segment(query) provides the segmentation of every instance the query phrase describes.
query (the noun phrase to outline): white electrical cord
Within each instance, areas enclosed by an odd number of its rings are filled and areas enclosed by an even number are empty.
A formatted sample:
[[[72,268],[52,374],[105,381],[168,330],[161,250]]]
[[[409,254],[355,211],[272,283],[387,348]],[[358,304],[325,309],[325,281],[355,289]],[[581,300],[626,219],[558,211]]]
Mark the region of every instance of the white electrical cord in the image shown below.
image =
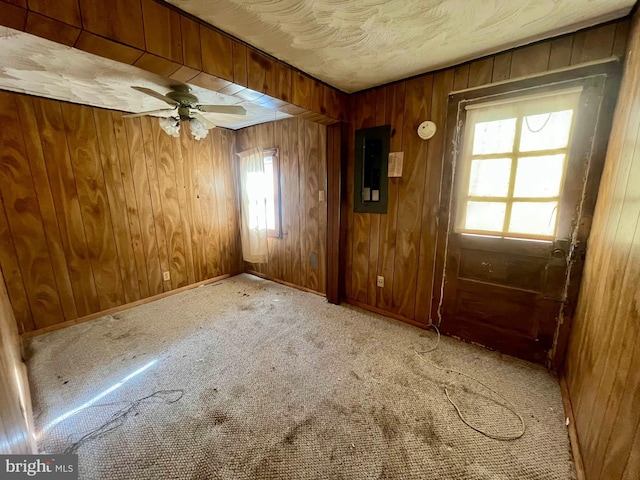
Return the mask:
[[[427,350],[419,352],[414,350],[417,356],[421,358],[426,363],[433,368],[439,370],[460,375],[476,382],[498,397],[509,407],[505,407],[515,415],[519,419],[521,426],[519,433],[512,435],[501,435],[495,434],[485,431],[480,428],[473,425],[465,418],[457,404],[453,401],[446,386],[444,386],[444,391],[448,400],[455,409],[462,422],[472,429],[484,435],[489,438],[506,441],[515,440],[521,438],[526,431],[526,426],[523,417],[517,411],[515,406],[506,398],[479,380],[467,374],[453,369],[441,367],[433,363],[426,360],[423,355],[435,351],[439,345],[440,341],[440,332],[438,328],[435,324],[431,323],[430,326],[436,330],[437,336],[436,344],[431,348]]]

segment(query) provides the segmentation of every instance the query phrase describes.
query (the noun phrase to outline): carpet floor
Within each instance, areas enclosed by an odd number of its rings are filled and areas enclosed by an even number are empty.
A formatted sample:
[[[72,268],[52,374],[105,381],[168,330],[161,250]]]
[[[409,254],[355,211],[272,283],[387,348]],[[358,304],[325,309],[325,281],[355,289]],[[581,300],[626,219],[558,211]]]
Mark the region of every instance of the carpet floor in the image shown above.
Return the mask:
[[[30,339],[26,346],[40,451],[49,453],[76,452],[79,456],[81,479],[393,479],[564,480],[575,479],[558,380],[542,367],[444,337],[436,350],[421,359],[414,352],[432,347],[436,334],[351,307],[330,305],[324,298],[244,274],[128,310]],[[433,368],[431,364],[458,370],[477,378],[512,402],[526,422],[526,434],[514,441],[492,440],[464,425],[444,394],[444,385],[470,423],[499,435],[516,435],[521,423],[494,395],[468,378]]]

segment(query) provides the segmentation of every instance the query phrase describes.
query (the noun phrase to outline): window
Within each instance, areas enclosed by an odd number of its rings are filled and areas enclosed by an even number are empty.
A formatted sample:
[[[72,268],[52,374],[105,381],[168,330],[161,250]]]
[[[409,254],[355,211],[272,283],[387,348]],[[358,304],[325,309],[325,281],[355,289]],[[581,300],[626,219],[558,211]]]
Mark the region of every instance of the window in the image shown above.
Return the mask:
[[[268,236],[282,238],[281,221],[280,181],[278,149],[269,149],[264,151],[264,188],[266,199],[266,219]]]
[[[456,232],[472,233],[524,238],[552,239],[556,233],[558,208],[561,197],[574,118],[582,89],[523,98],[468,105],[462,150],[456,221]]]

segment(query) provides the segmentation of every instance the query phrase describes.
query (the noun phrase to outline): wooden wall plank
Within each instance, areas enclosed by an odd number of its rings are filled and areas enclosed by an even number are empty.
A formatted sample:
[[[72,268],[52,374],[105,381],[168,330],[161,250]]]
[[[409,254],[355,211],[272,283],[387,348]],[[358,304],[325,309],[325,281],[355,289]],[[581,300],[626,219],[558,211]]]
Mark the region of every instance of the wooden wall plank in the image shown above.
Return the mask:
[[[0,268],[4,274],[6,285],[11,303],[15,312],[15,317],[19,332],[22,333],[36,329],[33,319],[17,256],[5,212],[4,202],[0,193]]]
[[[512,57],[512,52],[507,52],[495,56],[494,61],[492,76],[492,82],[496,82],[503,81],[508,79],[510,74]]]
[[[54,19],[29,11],[27,17],[25,28],[26,32],[64,45],[69,46],[73,46],[78,38],[80,33],[80,29]]]
[[[277,97],[282,100],[286,102],[290,102],[292,93],[292,72],[291,68],[286,65],[279,63],[276,64],[278,89]]]
[[[184,65],[199,71],[202,70],[202,59],[200,39],[200,24],[197,22],[181,14],[180,18],[182,47],[182,56]]]
[[[35,326],[41,328],[56,323],[63,315],[45,235],[35,187],[33,181],[16,106],[14,98],[8,93],[0,92],[0,122],[3,126],[0,132],[0,143],[3,147],[2,154],[2,163],[3,167],[0,171],[0,185],[6,214],[14,245],[20,264],[29,266],[21,270]]]
[[[256,50],[249,48],[247,53],[248,87],[253,90],[264,93],[271,96],[277,96],[278,92],[278,77],[275,62],[270,58]]]
[[[80,34],[73,48],[75,48],[103,57],[123,63],[130,64],[134,64],[140,57],[143,53],[141,50],[122,44],[112,41],[83,30]]]
[[[402,207],[398,214],[398,219],[393,291],[393,305],[401,315],[411,319],[414,315],[419,249],[421,215],[428,144],[420,139],[416,133],[417,126],[426,118],[430,118],[433,76],[423,76],[407,82],[404,115],[403,147],[404,155],[404,165],[401,189],[399,193],[399,203]]]
[[[142,299],[151,296],[149,285],[149,275],[146,261],[144,245],[140,224],[140,213],[138,208],[131,166],[131,154],[129,148],[134,144],[129,142],[125,121],[120,114],[111,111],[111,114],[119,160],[120,173],[124,196],[126,216],[129,224],[130,239],[136,268],[139,292]]]
[[[154,147],[155,145],[157,175],[160,199],[163,215],[167,247],[172,289],[179,288],[187,285],[189,281],[187,270],[185,251],[185,242],[183,232],[180,207],[177,193],[175,151],[173,147],[173,139],[162,131],[158,122],[152,122]]]
[[[20,31],[24,31],[26,25],[27,13],[26,6],[22,7],[8,3],[2,3],[3,14],[0,18],[0,24],[7,27]]]
[[[201,281],[207,278],[206,273],[206,257],[204,251],[201,247],[203,242],[202,221],[199,194],[197,183],[196,165],[197,159],[189,137],[190,133],[181,128],[179,140],[176,147],[181,151],[177,157],[182,167],[176,170],[176,179],[178,186],[178,194],[181,206],[183,229],[186,238],[187,260],[191,265],[195,282]]]
[[[225,200],[217,203],[217,211],[219,239],[219,251],[222,252],[222,268],[227,271],[231,269],[231,252],[232,248],[230,231],[231,225],[231,220],[229,217],[228,205],[229,197],[227,190],[228,186],[224,179],[230,170],[228,163],[221,155],[222,149],[221,143],[223,139],[223,131],[217,132],[220,141],[212,143],[212,176],[215,180],[215,185],[216,197]],[[238,160],[234,158],[228,160],[229,162]],[[225,172],[225,175],[219,175],[219,172]]]
[[[376,306],[389,311],[393,309],[393,300],[392,293],[393,289],[396,245],[396,234],[399,204],[398,197],[402,179],[398,178],[389,178],[387,215],[382,215],[380,226],[380,243],[378,259],[378,274],[385,278],[385,286],[378,292]],[[405,93],[406,82],[401,82],[386,87],[385,119],[383,124],[390,124],[392,129],[390,148],[391,152],[400,152],[403,148],[403,132]]]
[[[183,49],[181,31],[181,15],[176,11],[169,8],[164,4],[151,0],[142,0],[142,10],[146,51],[178,63],[183,63]]]
[[[354,228],[352,251],[352,267],[353,271],[351,280],[352,284],[351,294],[353,299],[360,302],[367,303],[369,296],[369,258],[371,226],[371,222],[372,214],[364,213],[353,213]],[[358,129],[374,126],[375,122],[376,102],[375,90],[370,90],[358,98],[355,105],[355,128]]]
[[[161,268],[161,277],[163,291],[169,291],[173,289],[172,284],[172,279],[165,281],[163,276],[164,272],[171,272],[165,221],[162,207],[161,194],[158,178],[158,164],[155,136],[152,119],[148,117],[141,117],[140,122],[142,129],[142,135],[145,154],[148,183],[151,200],[151,205],[153,213],[153,220],[155,236]]]
[[[210,29],[200,27],[202,61],[202,67],[203,71],[224,80],[233,81],[233,59],[232,40],[228,37],[217,31]]]
[[[156,224],[147,165],[147,154],[155,155],[153,150],[148,151],[149,146],[145,144],[141,119],[130,119],[125,122],[125,128],[129,144],[130,154],[131,177],[135,180],[134,185],[135,198],[139,215],[140,228],[150,295],[158,295],[164,291],[162,274],[163,270],[160,258],[160,253],[157,240],[158,228]],[[129,204],[134,201],[130,197]]]
[[[82,24],[84,29],[96,34],[139,49],[144,51],[145,47],[142,13],[141,0],[114,0],[106,4],[92,0],[79,0],[82,19]]]
[[[436,281],[433,268],[426,268],[422,266],[435,266],[437,248],[440,205],[440,186],[443,169],[444,138],[446,132],[444,128],[436,130],[436,136],[429,146],[426,160],[427,166],[425,174],[423,199],[419,257],[418,265],[422,267],[418,269],[415,312],[413,318],[425,325],[437,320],[431,318],[432,296]],[[447,95],[453,86],[453,73],[450,69],[434,74],[430,118],[438,125],[445,125],[446,121],[448,108]],[[485,81],[490,82],[485,75]]]
[[[459,90],[467,88],[469,81],[469,64],[464,64],[454,69],[454,90]]]
[[[288,140],[287,145],[288,153],[286,157],[287,168],[282,172],[286,172],[283,179],[289,208],[283,212],[286,216],[289,227],[287,231],[288,253],[285,258],[289,281],[298,285],[302,285],[301,272],[300,240],[301,214],[299,164],[301,156],[298,144],[298,123],[303,122],[300,120],[293,120],[283,123],[286,135]]]
[[[78,228],[83,222],[74,173],[71,162],[69,148],[67,143],[64,123],[59,103],[48,100],[33,99],[50,184],[58,219],[66,259],[72,284],[78,315],[83,316],[100,310],[92,266],[90,260],[85,228]]]
[[[616,32],[616,23],[610,23],[587,30],[576,33],[572,48],[571,63],[573,65],[611,56]]]
[[[138,280],[137,268],[134,256],[129,225],[128,213],[122,180],[117,144],[115,137],[114,128],[110,112],[103,110],[93,110],[93,115],[96,128],[98,144],[102,170],[105,178],[105,187],[110,214],[113,226],[113,234],[123,287],[125,303],[129,303],[140,299],[141,295]]]
[[[125,303],[121,273],[117,267],[118,261],[111,216],[109,209],[103,172],[99,162],[99,150],[95,140],[97,134],[91,108],[62,103],[61,107],[78,194],[84,228],[87,237],[89,254],[97,290],[100,309],[104,310]]]
[[[376,305],[379,288],[377,287],[378,265],[381,231],[381,214],[370,214],[370,229],[369,236],[370,240],[369,247],[369,255],[368,284],[367,288],[368,292],[368,302],[372,305]],[[373,91],[375,95],[374,108],[374,117],[366,120],[364,127],[371,127],[377,125],[384,125],[386,112],[386,88],[378,88]]]
[[[77,318],[78,314],[76,307],[71,281],[67,267],[63,244],[58,223],[56,216],[55,207],[47,173],[42,145],[38,132],[38,128],[33,103],[31,99],[25,96],[16,96],[15,100],[19,115],[27,153],[35,187],[47,243],[49,250],[63,313],[66,320]],[[5,276],[8,281],[13,278],[9,275]]]
[[[517,49],[513,51],[510,75],[510,78],[514,78],[523,77],[548,70],[550,52],[551,46],[550,42],[542,42]]]
[[[80,28],[82,27],[79,2],[76,0],[60,0],[56,2],[51,2],[47,0],[29,0],[28,5],[29,10],[30,10],[73,26]]]
[[[312,79],[306,75],[298,71],[294,71],[292,74],[292,88],[291,86],[292,93],[291,102],[298,106],[309,110],[311,106],[311,85]]]
[[[574,36],[565,36],[551,41],[550,53],[548,66],[549,70],[561,68],[569,66],[571,61],[571,54],[573,46]]]
[[[248,86],[248,76],[247,53],[247,48],[244,44],[234,41],[232,46],[233,54],[233,82],[238,85],[246,87]]]
[[[489,57],[471,63],[469,67],[469,87],[473,87],[486,84],[491,83],[494,69],[494,57]]]
[[[317,171],[317,189],[318,193],[322,190],[324,200],[320,201],[320,197],[316,195],[318,214],[318,232],[317,236],[318,254],[318,291],[327,294],[327,243],[328,239],[327,234],[327,221],[328,223],[327,200],[328,195],[327,186],[327,160],[328,156],[327,131],[326,127],[318,125],[318,135],[317,148],[318,152]]]
[[[311,122],[304,122],[305,149],[303,153],[307,159],[305,167],[304,187],[305,195],[304,204],[305,228],[301,233],[304,239],[302,252],[301,263],[308,265],[305,286],[315,291],[322,291],[320,288],[318,271],[321,266],[319,259],[319,217],[318,194],[318,178],[317,167],[320,162],[319,139],[319,125]],[[313,255],[315,259],[315,264],[311,259]]]
[[[222,132],[222,155],[219,156],[223,160],[225,167],[224,174],[227,212],[228,219],[227,226],[227,235],[230,253],[230,273],[233,274],[241,273],[244,269],[241,254],[240,226],[238,212],[240,211],[239,194],[239,173],[237,167],[238,163],[235,157],[236,150],[235,135],[232,131],[226,130]]]
[[[36,434],[33,422],[27,370],[21,358],[21,342],[9,298],[1,270],[0,272],[0,404],[2,408],[0,412],[0,442],[3,454],[33,454],[38,452],[36,444]]]

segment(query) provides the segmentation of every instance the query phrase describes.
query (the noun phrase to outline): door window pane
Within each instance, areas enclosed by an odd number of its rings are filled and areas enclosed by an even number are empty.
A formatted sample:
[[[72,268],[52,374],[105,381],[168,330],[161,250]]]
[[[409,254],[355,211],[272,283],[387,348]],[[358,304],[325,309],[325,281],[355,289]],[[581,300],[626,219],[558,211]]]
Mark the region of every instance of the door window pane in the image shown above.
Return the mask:
[[[560,190],[564,167],[564,161],[565,155],[559,153],[559,155],[519,158],[517,167],[514,194],[515,197],[558,197]]]
[[[472,161],[469,188],[469,195],[476,196],[505,197],[508,193],[511,167],[511,159],[507,158],[501,159],[481,159]]]
[[[513,202],[509,228],[509,232],[514,233],[550,236],[554,234],[556,221],[557,209],[557,202]]]
[[[495,121],[476,123],[474,131],[474,136],[472,153],[475,155],[482,154],[503,153],[512,151],[515,136],[516,124],[516,118],[510,118]]]
[[[506,208],[506,203],[498,202],[483,202],[469,201],[467,205],[466,216],[466,221],[465,228],[472,230],[493,231],[501,231],[503,227]]]
[[[525,116],[522,121],[522,130],[519,150],[522,152],[553,149],[566,147],[568,143],[573,115],[572,109],[563,111],[541,114]]]

